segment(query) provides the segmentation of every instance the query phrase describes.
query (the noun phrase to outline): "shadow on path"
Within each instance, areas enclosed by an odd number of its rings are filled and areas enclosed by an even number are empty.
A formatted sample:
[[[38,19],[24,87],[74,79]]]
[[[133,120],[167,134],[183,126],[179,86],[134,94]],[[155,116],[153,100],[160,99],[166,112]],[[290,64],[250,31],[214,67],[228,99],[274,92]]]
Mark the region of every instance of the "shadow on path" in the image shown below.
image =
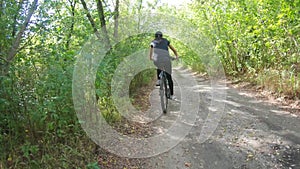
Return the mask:
[[[172,169],[193,168],[197,169],[201,168],[210,169],[231,169],[278,168],[289,168],[293,169],[300,168],[300,154],[299,150],[300,146],[300,119],[282,110],[278,107],[271,105],[247,96],[247,94],[225,86],[217,85],[213,87],[210,81],[202,77],[196,77],[194,73],[184,69],[174,69],[174,76],[177,82],[175,89],[178,100],[170,102],[170,108],[168,113],[153,121],[153,125],[156,129],[157,133],[162,133],[167,132],[172,125],[179,119],[187,115],[179,110],[183,103],[182,94],[178,82],[180,78],[189,76],[195,78],[198,83],[192,87],[194,92],[199,94],[199,100],[197,116],[194,123],[186,123],[181,126],[190,126],[191,128],[186,137],[177,146],[162,154],[146,159],[143,168],[168,168]],[[210,116],[221,117],[219,120],[211,118],[211,123],[218,122],[215,129],[212,126],[213,131],[208,139],[203,142],[199,137],[206,127],[211,127],[207,120]],[[159,103],[158,96],[158,89],[155,89],[152,94],[151,101],[152,105]],[[226,97],[215,97],[222,93],[226,90]],[[223,103],[224,114],[220,114]]]

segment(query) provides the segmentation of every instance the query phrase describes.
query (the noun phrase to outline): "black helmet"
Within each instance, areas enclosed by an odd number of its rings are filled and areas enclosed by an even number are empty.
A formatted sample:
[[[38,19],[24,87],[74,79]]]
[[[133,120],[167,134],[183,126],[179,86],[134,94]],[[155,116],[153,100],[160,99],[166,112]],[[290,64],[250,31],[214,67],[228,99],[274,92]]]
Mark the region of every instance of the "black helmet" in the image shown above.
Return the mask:
[[[157,38],[160,37],[160,39],[163,35],[161,31],[157,31],[155,34],[156,39]]]

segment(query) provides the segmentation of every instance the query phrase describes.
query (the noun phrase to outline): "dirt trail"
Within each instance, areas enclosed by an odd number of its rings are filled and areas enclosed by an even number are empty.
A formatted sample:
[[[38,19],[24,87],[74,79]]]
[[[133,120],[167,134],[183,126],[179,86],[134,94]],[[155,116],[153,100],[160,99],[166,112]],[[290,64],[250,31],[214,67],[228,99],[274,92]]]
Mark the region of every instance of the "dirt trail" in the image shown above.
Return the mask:
[[[229,87],[223,88],[221,92],[226,91],[226,97],[221,100],[217,97],[212,97],[214,93],[219,93],[218,88],[212,88],[210,81],[200,77],[196,77],[192,73],[182,69],[174,69],[174,75],[175,79],[185,78],[182,74],[186,76],[195,77],[198,84],[193,90],[199,93],[200,99],[199,110],[197,118],[194,124],[185,124],[192,125],[191,129],[186,137],[177,145],[168,151],[159,155],[144,160],[144,164],[141,168],[179,169],[186,168],[193,168],[198,169],[202,168],[209,169],[262,169],[266,168],[279,169],[296,169],[300,168],[300,118],[283,110],[276,106],[268,104],[248,96],[248,94]],[[170,111],[153,122],[154,128],[161,132],[167,131],[178,118],[187,114],[180,112],[180,106],[184,100],[181,98],[180,87],[177,82],[175,86],[177,101],[171,101],[170,106]],[[217,127],[214,131],[209,139],[202,143],[199,141],[199,137],[203,131],[203,127],[211,127],[204,124],[206,119],[211,114],[207,113],[214,107],[211,103],[216,103],[216,110],[224,102],[223,113]],[[158,102],[158,89],[155,89],[151,96],[151,102]],[[223,110],[219,110],[214,113],[217,113]],[[214,98],[216,102],[213,102]]]
[[[169,110],[167,114],[162,114],[160,108],[159,92],[157,87],[153,90],[150,96],[150,100],[151,106],[149,110],[137,116],[138,121],[152,121],[152,122],[144,124],[137,129],[137,125],[133,125],[137,131],[142,131],[136,135],[144,136],[146,126],[147,132],[146,137],[166,134],[161,143],[153,144],[154,147],[159,145],[163,152],[154,154],[147,158],[131,159],[118,157],[112,154],[105,158],[108,152],[103,152],[99,159],[102,168],[118,168],[122,169],[126,168],[165,169],[186,169],[184,168],[198,169],[300,169],[300,117],[287,111],[290,109],[283,109],[278,106],[250,97],[248,92],[243,92],[223,83],[219,85],[209,80],[195,74],[185,69],[178,68],[174,70],[173,75],[175,82],[175,93],[177,100],[169,101]],[[170,138],[170,143],[165,141]],[[103,164],[101,160],[107,160]],[[115,163],[106,164],[111,161]],[[191,108],[186,110],[186,106]],[[136,137],[133,132],[132,137]],[[163,150],[164,146],[168,149]],[[145,149],[146,152],[151,150]]]

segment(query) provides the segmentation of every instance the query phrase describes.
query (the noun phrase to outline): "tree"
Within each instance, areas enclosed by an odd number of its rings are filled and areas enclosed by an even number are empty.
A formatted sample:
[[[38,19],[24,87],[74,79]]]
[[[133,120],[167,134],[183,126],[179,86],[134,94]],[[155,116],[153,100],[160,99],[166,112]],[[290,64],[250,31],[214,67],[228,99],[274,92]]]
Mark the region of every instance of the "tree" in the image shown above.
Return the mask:
[[[118,24],[119,14],[119,0],[116,0],[116,3],[114,13],[114,37],[117,42],[118,40],[118,26],[119,22]]]
[[[14,23],[12,31],[12,35],[13,41],[9,51],[8,49],[7,53],[5,53],[6,57],[4,58],[2,57],[0,58],[6,62],[4,65],[4,70],[2,70],[2,73],[7,74],[8,68],[18,52],[22,39],[23,36],[29,23],[32,16],[37,7],[38,3],[38,0],[34,0],[31,5],[29,10],[22,25],[20,27],[17,34],[16,35],[17,29],[16,21],[17,19],[17,12],[14,18]],[[22,4],[23,1],[19,1],[18,12],[21,8]],[[3,2],[0,3],[3,5]],[[0,50],[3,51],[3,49]]]
[[[72,17],[72,19],[69,34],[68,32],[66,43],[66,49],[69,49],[71,38],[74,30],[75,20],[75,10],[77,1],[75,0],[68,0],[69,3],[71,8],[71,12],[70,10]]]
[[[98,29],[94,20],[92,16],[89,11],[85,1],[83,0],[81,0],[82,5],[86,12],[86,14],[89,20],[94,32],[99,39],[104,41],[106,47],[110,48],[110,41],[107,30],[106,25],[106,21],[105,19],[103,5],[101,0],[96,0],[97,6],[97,10],[100,21],[101,28],[102,34],[99,34]],[[104,36],[101,36],[102,35]]]

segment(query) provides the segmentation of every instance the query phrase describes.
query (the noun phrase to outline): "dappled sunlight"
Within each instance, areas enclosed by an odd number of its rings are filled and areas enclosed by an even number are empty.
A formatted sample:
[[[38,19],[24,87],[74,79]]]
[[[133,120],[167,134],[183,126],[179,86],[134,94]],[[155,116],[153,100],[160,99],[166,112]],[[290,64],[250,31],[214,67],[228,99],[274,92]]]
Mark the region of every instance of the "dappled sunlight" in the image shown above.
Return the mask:
[[[292,144],[290,141],[275,132],[271,132],[268,130],[268,126],[260,122],[255,115],[248,114],[250,113],[246,111],[231,110],[229,114],[228,112],[224,118],[224,119],[222,124],[212,138],[218,141],[221,145],[225,144],[231,152],[233,154],[238,154],[242,156],[245,161],[250,165],[253,160],[257,161],[266,166],[273,165],[274,162],[269,159],[275,160],[275,156],[280,156],[275,154],[278,150],[274,150],[274,146],[280,145],[284,147]]]
[[[98,168],[113,169],[140,168],[201,169],[300,169],[300,99],[299,0],[249,0],[245,1],[231,0],[206,0],[64,0],[1,0],[0,5],[0,143],[0,168]],[[155,78],[156,67],[153,63],[150,43],[154,41],[156,31],[162,31],[164,36],[156,36],[157,47],[162,47],[162,37],[168,39],[163,48],[170,48],[179,59],[172,61],[175,93],[176,98],[169,99],[167,111],[163,113],[158,87],[148,83]],[[140,95],[137,91],[145,85],[153,87]]]
[[[217,112],[219,110],[215,107],[208,107],[208,110],[212,112]]]
[[[278,115],[290,115],[290,112],[281,110],[272,110],[270,111]]]
[[[263,102],[259,100],[258,100],[249,100],[249,103],[254,104],[258,104]]]
[[[236,102],[235,102],[228,100],[224,100],[225,103],[231,105],[235,107],[241,107],[242,105]]]

